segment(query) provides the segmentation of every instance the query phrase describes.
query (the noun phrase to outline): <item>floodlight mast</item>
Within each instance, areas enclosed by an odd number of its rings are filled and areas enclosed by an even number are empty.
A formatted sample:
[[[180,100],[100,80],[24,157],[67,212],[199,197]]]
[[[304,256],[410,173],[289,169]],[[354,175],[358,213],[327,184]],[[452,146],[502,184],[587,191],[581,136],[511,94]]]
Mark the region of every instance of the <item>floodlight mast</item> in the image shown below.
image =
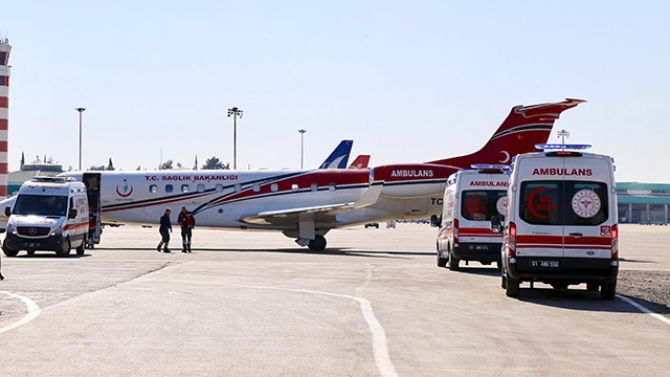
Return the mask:
[[[238,108],[239,107],[233,107],[229,109],[228,110],[227,116],[229,117],[233,116],[234,122],[233,148],[233,169],[236,170],[237,168],[237,164],[236,139],[237,135],[236,128],[236,123],[237,117],[242,118],[243,114],[243,110]]]

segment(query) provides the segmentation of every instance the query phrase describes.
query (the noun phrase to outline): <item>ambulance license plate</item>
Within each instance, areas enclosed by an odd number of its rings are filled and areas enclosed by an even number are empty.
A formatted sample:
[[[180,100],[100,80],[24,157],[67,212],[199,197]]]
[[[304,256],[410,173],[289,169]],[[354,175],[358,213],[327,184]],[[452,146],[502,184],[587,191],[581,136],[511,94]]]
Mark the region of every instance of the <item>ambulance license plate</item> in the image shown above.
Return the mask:
[[[529,267],[534,268],[558,268],[561,266],[560,265],[559,261],[538,260],[531,260],[529,263]]]
[[[487,245],[468,245],[468,251],[487,251],[489,250],[489,246]]]

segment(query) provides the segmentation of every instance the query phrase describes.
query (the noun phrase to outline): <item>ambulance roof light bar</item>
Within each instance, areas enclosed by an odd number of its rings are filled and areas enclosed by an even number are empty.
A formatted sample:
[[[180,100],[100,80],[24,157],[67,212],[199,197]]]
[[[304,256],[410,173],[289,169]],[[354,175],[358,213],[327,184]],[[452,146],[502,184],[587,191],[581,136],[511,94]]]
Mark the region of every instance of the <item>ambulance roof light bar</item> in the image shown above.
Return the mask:
[[[31,178],[32,183],[33,182],[46,182],[63,183],[72,181],[76,180],[72,177],[59,177],[39,176],[35,176]]]
[[[506,170],[510,167],[509,166],[504,164],[473,164],[472,163],[471,168],[479,170]]]
[[[582,150],[591,148],[591,144],[537,144],[536,143],[535,148],[539,150],[560,150],[569,149]]]

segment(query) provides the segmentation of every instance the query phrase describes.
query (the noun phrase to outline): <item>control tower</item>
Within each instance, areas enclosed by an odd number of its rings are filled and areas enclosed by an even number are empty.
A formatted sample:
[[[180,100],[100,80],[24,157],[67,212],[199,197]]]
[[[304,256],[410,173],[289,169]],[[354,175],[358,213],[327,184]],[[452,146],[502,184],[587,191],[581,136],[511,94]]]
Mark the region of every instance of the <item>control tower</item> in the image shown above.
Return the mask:
[[[8,65],[11,50],[11,46],[7,38],[0,37],[0,199],[4,199],[7,195],[8,173],[8,123],[9,89],[9,83],[11,67]]]

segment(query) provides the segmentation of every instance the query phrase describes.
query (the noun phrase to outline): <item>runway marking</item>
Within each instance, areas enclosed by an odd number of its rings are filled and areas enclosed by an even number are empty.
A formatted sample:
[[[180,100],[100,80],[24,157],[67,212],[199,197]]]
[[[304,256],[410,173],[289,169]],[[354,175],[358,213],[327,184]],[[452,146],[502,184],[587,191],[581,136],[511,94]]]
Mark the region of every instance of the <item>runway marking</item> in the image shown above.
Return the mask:
[[[373,351],[376,364],[381,376],[386,377],[397,377],[398,375],[388,353],[387,341],[384,329],[375,316],[370,302],[366,299],[360,297],[326,292],[301,289],[283,288],[263,286],[256,286],[232,284],[225,285],[248,288],[287,291],[325,295],[335,297],[351,299],[357,301],[360,305],[363,316],[367,323],[372,334]]]
[[[643,313],[648,314],[657,319],[669,325],[670,325],[670,319],[649,309],[642,305],[627,297],[622,296],[618,294],[616,296],[625,302],[634,307]]]
[[[0,333],[3,333],[12,330],[25,324],[31,321],[40,315],[41,310],[37,304],[30,299],[26,297],[16,294],[5,291],[0,291],[2,293],[12,297],[17,298],[24,302],[28,309],[28,314],[24,316],[21,320],[10,325],[0,328]]]

